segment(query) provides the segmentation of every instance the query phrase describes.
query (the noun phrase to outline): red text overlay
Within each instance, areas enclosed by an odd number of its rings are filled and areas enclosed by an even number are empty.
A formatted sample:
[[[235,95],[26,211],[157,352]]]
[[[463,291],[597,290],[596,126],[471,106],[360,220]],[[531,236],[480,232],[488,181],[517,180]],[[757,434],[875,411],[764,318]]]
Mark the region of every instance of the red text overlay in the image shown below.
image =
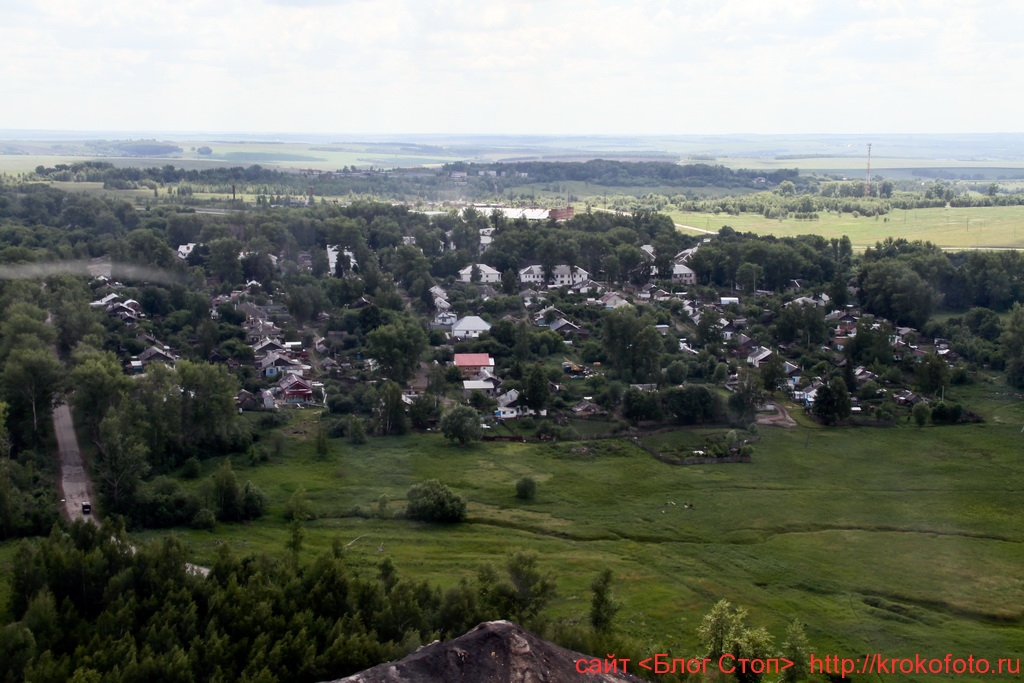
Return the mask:
[[[879,674],[956,674],[995,675],[1020,674],[1020,658],[983,658],[972,655],[960,656],[947,653],[941,657],[928,657],[917,654],[912,657],[889,657],[876,653],[854,658],[848,658],[833,654],[810,654],[808,665],[808,674],[833,674],[841,676]],[[663,652],[636,662],[610,654],[602,658],[581,658],[575,662],[576,671],[583,674],[628,673],[629,666],[658,674],[706,674],[717,670],[726,674],[778,674],[793,666],[794,662],[784,657],[744,658],[727,653],[717,657],[675,657]]]

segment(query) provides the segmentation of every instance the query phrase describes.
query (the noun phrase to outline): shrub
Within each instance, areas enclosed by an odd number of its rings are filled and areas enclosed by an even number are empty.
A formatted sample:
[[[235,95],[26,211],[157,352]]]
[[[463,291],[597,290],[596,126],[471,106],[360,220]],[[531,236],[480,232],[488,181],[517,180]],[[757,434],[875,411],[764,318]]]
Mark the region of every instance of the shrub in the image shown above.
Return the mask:
[[[197,479],[201,473],[201,464],[199,460],[196,456],[192,456],[185,461],[182,471],[182,476],[187,479]]]
[[[365,444],[367,440],[366,431],[362,419],[354,415],[350,415],[345,422],[345,431],[351,444],[356,445]]]
[[[262,429],[270,429],[286,425],[290,420],[290,413],[283,411],[273,411],[261,414],[258,423],[258,427]]]
[[[958,422],[963,413],[963,409],[961,405],[957,403],[940,401],[935,403],[931,410],[931,419],[934,424],[954,424]]]
[[[406,496],[408,501],[406,509],[406,517],[431,522],[459,522],[465,519],[466,513],[466,501],[455,493],[447,486],[435,479],[411,486],[408,490]]]
[[[331,438],[342,438],[346,436],[346,420],[334,418],[332,419],[325,420],[326,430],[327,436]]]
[[[285,518],[290,521],[304,521],[312,517],[310,506],[307,498],[305,489],[301,487],[293,493],[285,507]]]
[[[242,513],[243,519],[250,520],[256,519],[264,515],[268,505],[268,501],[265,495],[252,481],[247,481],[243,488],[242,503]]]
[[[919,402],[912,407],[912,415],[915,422],[919,428],[924,426],[927,422],[930,414],[930,410],[927,404],[923,402]]]
[[[191,528],[199,530],[212,530],[215,525],[216,519],[213,511],[208,508],[204,507],[195,514],[191,521]]]
[[[515,485],[516,497],[525,500],[531,500],[535,498],[537,489],[537,483],[531,476],[523,476],[517,480]]]

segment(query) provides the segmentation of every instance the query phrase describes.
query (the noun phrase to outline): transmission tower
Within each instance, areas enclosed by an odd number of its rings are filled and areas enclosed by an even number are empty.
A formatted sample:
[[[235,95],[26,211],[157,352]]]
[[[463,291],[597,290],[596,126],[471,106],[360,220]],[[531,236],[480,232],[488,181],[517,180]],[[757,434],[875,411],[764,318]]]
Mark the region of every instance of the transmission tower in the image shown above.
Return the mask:
[[[866,174],[865,197],[870,197],[872,193],[871,188],[872,183],[871,178],[871,151],[872,143],[867,143],[867,170]]]

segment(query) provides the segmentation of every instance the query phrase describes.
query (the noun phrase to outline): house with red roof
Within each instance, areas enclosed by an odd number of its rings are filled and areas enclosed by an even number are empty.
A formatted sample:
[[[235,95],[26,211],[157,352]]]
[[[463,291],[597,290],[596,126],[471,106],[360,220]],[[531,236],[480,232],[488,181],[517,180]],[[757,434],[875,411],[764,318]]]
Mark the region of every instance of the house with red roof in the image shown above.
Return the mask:
[[[454,356],[454,365],[459,368],[464,377],[470,377],[478,374],[483,370],[493,370],[494,366],[494,360],[488,353],[456,353]]]

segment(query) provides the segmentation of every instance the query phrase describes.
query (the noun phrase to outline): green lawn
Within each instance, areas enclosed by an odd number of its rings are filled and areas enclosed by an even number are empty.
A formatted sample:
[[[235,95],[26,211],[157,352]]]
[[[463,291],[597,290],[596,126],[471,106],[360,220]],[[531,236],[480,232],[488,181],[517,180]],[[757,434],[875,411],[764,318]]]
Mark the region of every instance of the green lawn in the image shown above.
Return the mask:
[[[945,248],[1024,248],[1024,206],[1013,207],[937,208],[905,210],[896,209],[887,217],[855,217],[851,214],[822,213],[819,220],[807,221],[767,219],[758,214],[730,215],[667,211],[676,223],[704,230],[716,231],[726,224],[739,231],[782,237],[804,234],[817,234],[829,238],[848,235],[856,248],[865,248],[889,237],[929,241]]]
[[[752,463],[681,467],[662,464],[625,440],[532,444],[502,443],[452,447],[433,434],[373,440],[360,447],[337,441],[328,460],[315,459],[307,428],[313,414],[297,414],[291,448],[281,459],[255,467],[235,463],[240,479],[252,479],[273,501],[269,517],[250,525],[218,525],[214,532],[177,531],[191,545],[197,563],[211,562],[219,543],[226,542],[239,551],[283,555],[287,532],[282,508],[294,491],[304,486],[318,517],[307,528],[307,557],[339,539],[354,563],[373,563],[390,556],[403,571],[448,586],[519,547],[537,551],[543,567],[557,574],[560,596],[552,611],[557,618],[584,615],[589,605],[588,583],[602,567],[612,567],[623,608],[618,623],[629,635],[679,651],[696,652],[695,628],[701,616],[721,597],[750,608],[753,620],[779,635],[794,617],[806,623],[813,648],[850,654],[877,651],[893,656],[952,651],[994,657],[1024,651],[1024,580],[1024,509],[1020,504],[1024,463],[1019,457],[1024,409],[993,385],[980,384],[951,393],[950,398],[974,399],[991,419],[987,424],[957,427],[829,428],[762,429]],[[399,509],[407,486],[428,478],[440,478],[469,499],[469,522],[449,527],[370,517],[381,493],[391,497],[390,512]],[[649,438],[661,448],[689,448],[701,439],[700,433],[682,432]],[[539,482],[537,499],[527,503],[514,498],[514,481],[527,473]],[[164,535],[147,531],[140,540]],[[365,516],[352,516],[357,505]]]

